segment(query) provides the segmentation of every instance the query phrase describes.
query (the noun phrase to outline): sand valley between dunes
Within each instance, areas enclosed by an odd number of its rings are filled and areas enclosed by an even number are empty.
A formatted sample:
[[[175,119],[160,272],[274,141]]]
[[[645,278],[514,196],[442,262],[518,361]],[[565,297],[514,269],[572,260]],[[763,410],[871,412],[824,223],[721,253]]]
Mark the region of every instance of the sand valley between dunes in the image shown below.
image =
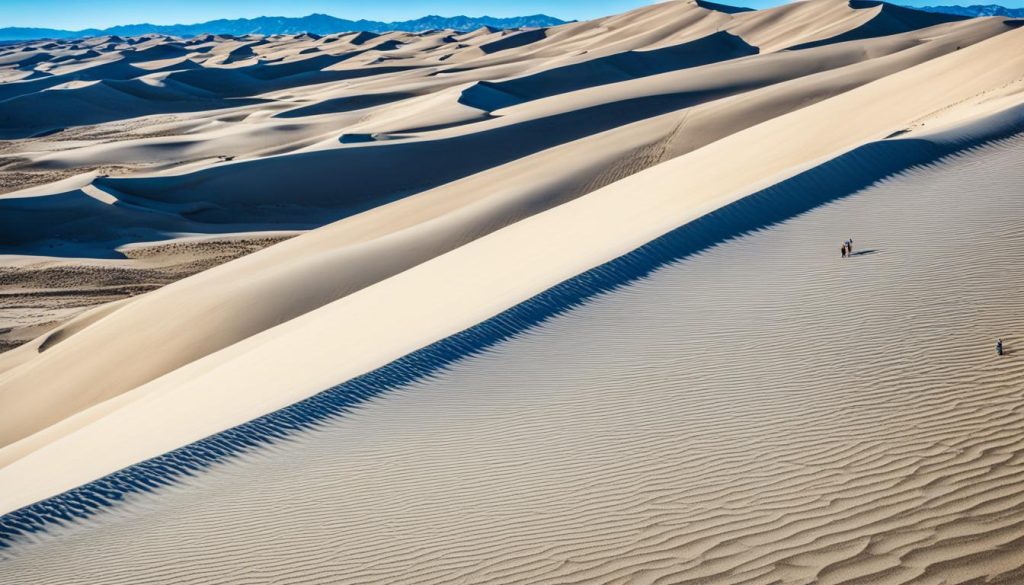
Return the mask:
[[[157,36],[31,42],[0,46],[0,551],[1,583],[421,583],[963,584],[1024,583],[1024,269],[1024,25],[1004,18],[965,19],[872,2],[812,0],[756,11],[683,0],[540,30],[177,38]],[[841,258],[839,245],[850,237],[854,254]]]

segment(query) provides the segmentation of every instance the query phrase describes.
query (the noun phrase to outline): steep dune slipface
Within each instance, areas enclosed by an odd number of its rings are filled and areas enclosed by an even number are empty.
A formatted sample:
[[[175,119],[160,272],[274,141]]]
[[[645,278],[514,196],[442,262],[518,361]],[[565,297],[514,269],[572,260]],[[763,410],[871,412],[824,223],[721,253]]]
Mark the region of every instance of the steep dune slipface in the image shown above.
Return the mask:
[[[910,30],[922,29],[945,23],[966,20],[966,18],[954,15],[924,12],[872,0],[850,0],[849,5],[854,10],[874,10],[875,14],[868,21],[857,27],[831,37],[794,46],[789,48],[795,50],[834,43],[859,40],[901,33]]]
[[[88,175],[0,198],[5,251],[34,252],[53,244],[64,254],[116,255],[124,243],[192,234],[332,224],[130,300],[94,310],[0,361],[0,514],[100,479],[35,507],[0,517],[0,544],[67,517],[91,516],[97,508],[328,419],[348,430],[345,414],[373,398],[383,417],[363,439],[386,434],[391,454],[409,447],[389,412],[395,397],[418,392],[407,384],[512,336],[548,335],[529,327],[605,291],[615,300],[632,297],[614,288],[675,260],[721,245],[726,263],[708,263],[691,286],[698,295],[667,337],[622,341],[631,357],[605,369],[585,361],[611,362],[586,348],[617,343],[612,335],[576,324],[567,335],[580,341],[580,371],[615,379],[571,431],[583,436],[616,426],[607,403],[631,372],[662,372],[640,381],[636,406],[657,398],[659,374],[708,390],[678,403],[682,418],[693,408],[728,408],[706,398],[755,392],[751,379],[775,379],[799,396],[817,391],[856,408],[841,361],[816,353],[812,323],[825,322],[826,337],[878,344],[855,354],[885,370],[873,385],[899,392],[904,377],[927,393],[936,391],[920,368],[890,374],[897,331],[910,331],[939,354],[953,348],[923,334],[943,317],[931,311],[907,329],[857,330],[855,324],[907,309],[912,289],[939,308],[934,266],[902,259],[880,272],[859,275],[866,289],[850,293],[864,307],[831,330],[835,304],[822,298],[851,284],[831,248],[838,224],[820,208],[888,175],[1024,129],[1024,30],[999,18],[961,21],[880,5],[814,0],[765,11],[738,11],[703,2],[658,4],[622,15],[540,31],[313,36],[259,39],[107,40],[77,65],[53,67],[56,76],[101,74],[107,68],[126,78],[85,82],[43,94],[146,85],[129,94],[158,110],[166,91],[219,100],[253,99],[259,103],[138,123],[153,134],[63,147],[38,138],[18,146],[21,166],[66,170],[112,161],[159,165],[162,170],[134,177]],[[782,566],[797,566],[838,581],[872,572],[859,540],[772,524],[761,516],[717,532],[709,525],[665,534],[708,557],[698,566],[663,565],[667,578],[714,579],[760,571],[785,581]],[[540,361],[533,380],[560,387],[566,402],[533,422],[528,441],[551,442],[553,430],[578,414],[564,371]],[[986,303],[997,297],[994,230],[983,230],[978,242],[963,242],[963,263],[987,284],[969,292]],[[987,206],[961,211],[975,223],[1019,212],[1009,194],[1016,140],[995,150],[1000,181]],[[381,580],[406,578],[409,559],[430,552],[403,544],[381,553],[378,524],[355,526],[370,548],[353,547],[352,559],[391,558]],[[741,309],[759,305],[751,281],[771,281],[778,295],[812,296],[814,316],[797,315],[802,306],[765,300],[781,317],[744,330]],[[941,231],[974,234],[940,209],[917,220],[913,246],[886,232],[861,231],[908,254]],[[759,229],[757,250],[791,250],[790,241],[814,241],[796,256],[828,272],[823,285],[804,267],[794,272],[728,240]],[[706,338],[728,349],[746,338],[778,359],[741,349],[743,382],[699,349]],[[539,461],[531,471],[541,486],[567,485],[617,463],[613,459],[566,477],[555,457]],[[682,458],[669,476],[693,474],[732,483],[745,466]],[[815,443],[831,418],[816,409],[813,428],[786,452],[805,466],[823,463]],[[788,501],[803,476],[784,472],[770,480],[781,492],[746,486],[750,502]],[[752,402],[746,408],[770,444],[788,435],[794,418],[772,416]],[[0,84],[0,112],[40,97],[29,81]],[[586,518],[635,510],[612,494],[629,483],[609,473],[610,489]],[[543,541],[555,547],[567,524],[563,518],[528,535],[496,535],[507,543]],[[629,552],[622,575],[653,569],[643,547],[616,544],[610,548]],[[933,180],[915,170],[900,194],[907,209],[941,200],[906,194]],[[536,569],[547,580],[612,574],[601,562],[586,570]],[[501,449],[498,435],[480,435],[480,453],[492,453],[500,467],[520,456]],[[900,570],[944,573],[951,557],[912,563],[895,554]],[[469,521],[434,551],[461,550],[480,527]],[[423,484],[426,468],[389,477],[398,495]],[[668,481],[666,489],[694,506],[695,488],[647,473],[642,485]],[[910,264],[918,287],[894,294],[883,287]],[[664,291],[648,298],[636,290],[653,323],[672,297]],[[172,62],[145,81],[125,74],[126,68],[167,59]],[[659,369],[677,350],[712,369]],[[440,580],[481,574],[459,563],[431,568]],[[769,229],[806,211],[820,219],[808,228]],[[590,542],[617,538],[586,519],[579,528]],[[829,523],[856,516],[860,535],[873,513],[855,506]],[[754,435],[739,434],[709,450],[731,454]],[[645,345],[662,348],[650,368],[629,351]],[[942,481],[950,472],[939,464],[932,475],[908,472],[906,481]],[[341,476],[351,463],[310,459],[309,464]],[[859,250],[856,266],[883,260],[889,249]],[[0,54],[0,68],[52,66]],[[889,439],[869,412],[857,432]],[[723,334],[697,308],[737,321]],[[217,534],[184,514],[177,530]],[[813,522],[815,508],[794,505],[794,524]],[[912,525],[948,539],[927,514]],[[832,484],[820,487],[823,501],[849,495]],[[737,494],[712,491],[698,494],[718,505]],[[966,332],[970,315],[951,316],[951,331]],[[850,215],[865,223],[883,208],[874,205]],[[426,529],[419,514],[408,515],[410,535]],[[544,508],[546,488],[521,502]],[[733,535],[751,543],[743,554],[728,545]],[[84,546],[70,549],[60,562],[73,565]],[[488,544],[466,558],[489,563]],[[956,361],[975,378],[979,360]],[[806,534],[843,550],[806,545]],[[769,554],[766,547],[800,549],[791,556]],[[1001,400],[980,382],[970,392]],[[362,497],[367,484],[354,482],[347,493]],[[31,577],[31,566],[14,562],[16,574]],[[150,537],[139,544],[158,552],[164,546]],[[269,515],[288,534],[299,527]],[[518,575],[519,567],[502,564],[493,570]],[[1012,384],[1015,370],[1009,365],[999,379]],[[340,517],[373,507],[337,508]],[[926,254],[949,255],[953,241]],[[888,302],[872,313],[872,295]],[[942,162],[955,175],[960,158]],[[877,457],[899,457],[890,444]],[[83,136],[103,136],[104,123]],[[877,374],[865,366],[857,380]]]
[[[898,34],[965,19],[958,16],[920,12],[881,2],[857,0],[841,1],[821,1],[812,0],[791,3],[770,9],[736,14],[728,30],[765,52],[787,49],[798,49],[876,37]]]
[[[459,102],[480,109],[491,111],[527,101],[601,85],[724,61],[758,53],[757,49],[745,43],[740,38],[725,32],[718,32],[698,40],[665,48],[618,53],[501,82],[480,82],[462,92]]]

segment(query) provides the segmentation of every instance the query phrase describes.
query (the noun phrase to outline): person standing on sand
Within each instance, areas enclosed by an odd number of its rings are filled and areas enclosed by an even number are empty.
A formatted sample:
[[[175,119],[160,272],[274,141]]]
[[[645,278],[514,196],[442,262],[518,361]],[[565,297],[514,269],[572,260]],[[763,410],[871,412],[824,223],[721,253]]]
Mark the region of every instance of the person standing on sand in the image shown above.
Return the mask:
[[[1002,356],[1004,355],[1003,348],[1003,343],[1001,339],[997,339],[996,348],[997,354],[998,356]]]
[[[842,258],[846,258],[847,254],[847,248],[845,242],[841,247],[841,256]]]
[[[852,238],[846,241],[847,255],[848,257],[852,256],[852,242],[853,242]]]

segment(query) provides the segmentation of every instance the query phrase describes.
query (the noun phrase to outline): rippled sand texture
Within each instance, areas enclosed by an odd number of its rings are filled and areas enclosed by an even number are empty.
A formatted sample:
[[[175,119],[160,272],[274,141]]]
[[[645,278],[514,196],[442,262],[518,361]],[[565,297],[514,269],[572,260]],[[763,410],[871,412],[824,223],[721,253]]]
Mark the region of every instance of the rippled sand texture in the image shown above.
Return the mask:
[[[129,39],[23,43],[0,47],[0,297],[1,341],[25,343],[0,355],[0,583],[501,582],[825,583],[838,581],[948,583],[992,576],[1012,584],[1018,566],[1017,394],[1021,391],[1021,162],[1024,131],[1024,22],[999,17],[964,19],[860,0],[806,0],[754,12],[693,0],[680,0],[543,30]],[[35,300],[45,294],[71,294],[75,307]],[[838,246],[854,237],[856,256],[841,260]],[[995,357],[995,338],[1004,338],[1009,355]]]
[[[184,234],[244,238],[327,225],[124,301],[101,306],[0,356],[0,512],[5,514],[249,422],[358,378],[468,329],[693,222],[722,237],[789,216],[803,204],[865,186],[880,176],[963,146],[1024,129],[1024,27],[1004,18],[963,19],[870,2],[810,0],[759,11],[740,11],[705,2],[669,1],[599,20],[534,31],[364,37],[247,39],[260,53],[235,67],[187,56],[195,50],[216,54],[238,39],[141,39],[109,44],[110,68],[80,54],[83,75],[138,75],[135,58],[186,51],[165,70],[130,80],[147,107],[195,82],[217,93],[272,101],[189,113],[195,126],[164,128],[179,136],[109,137],[110,142],[43,147],[29,137],[14,141],[36,152],[34,166],[126,161],[154,156],[167,164],[144,176],[100,176],[94,172],[0,197],[0,251],[60,265],[118,264],[140,242],[175,241]],[[66,114],[68,101],[121,83],[50,85],[66,77],[0,83],[0,95],[19,94],[0,103],[0,114],[47,104]],[[807,171],[815,178],[744,207],[747,196]],[[178,166],[179,155],[219,151],[239,147],[239,157]],[[382,91],[416,95],[380,104]],[[460,52],[442,61],[438,47]],[[395,67],[376,67],[385,52]],[[0,517],[0,540],[10,533]]]
[[[1024,414],[1024,272],[1019,266],[1024,239],[1024,137],[1016,137],[919,167],[772,227],[733,239],[582,305],[425,381],[409,385],[283,444],[237,459],[154,495],[139,496],[86,522],[32,537],[3,553],[0,576],[5,584],[36,583],[786,583],[1020,583],[1024,578]],[[855,257],[840,259],[839,242],[853,237]],[[993,344],[1001,335],[1009,354],[997,359]]]

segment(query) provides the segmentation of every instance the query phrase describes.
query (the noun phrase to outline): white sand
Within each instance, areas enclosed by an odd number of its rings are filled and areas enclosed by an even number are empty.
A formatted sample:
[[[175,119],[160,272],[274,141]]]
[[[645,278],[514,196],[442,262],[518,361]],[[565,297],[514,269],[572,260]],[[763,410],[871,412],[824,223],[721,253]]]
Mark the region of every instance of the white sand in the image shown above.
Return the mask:
[[[115,86],[145,103],[131,117],[73,131],[60,144],[48,137],[14,142],[14,152],[32,172],[91,169],[110,164],[155,171],[143,176],[79,178],[0,196],[4,244],[17,252],[99,257],[126,243],[205,234],[329,225],[70,323],[50,344],[42,337],[0,360],[0,512],[11,511],[294,403],[469,327],[564,281],[788,177],[824,165],[836,174],[820,188],[834,189],[881,164],[909,164],[928,141],[952,150],[958,141],[981,141],[1024,126],[1024,31],[997,18],[957,22],[888,6],[854,8],[834,0],[813,0],[765,11],[730,13],[683,2],[663,3],[607,19],[550,29],[523,46],[503,32],[349,35],[336,38],[151,40],[83,57],[80,70],[63,63],[49,72],[77,71],[94,81],[54,90],[49,77],[0,84],[0,108],[44,95],[36,107],[68,112],[64,99]],[[884,364],[899,328],[882,333],[852,326],[870,317],[855,311],[842,326],[821,287],[848,288],[831,275],[817,282],[806,265],[794,267],[807,289],[776,264],[751,262],[742,254],[718,267],[725,282],[694,277],[694,287],[711,287],[698,304],[730,332],[730,313],[767,311],[776,328],[745,332],[757,347],[793,348],[778,364],[750,354],[748,363],[706,381],[710,401],[717,385],[730,395],[754,393],[757,387],[728,381],[739,375],[780,384],[802,372],[810,378],[791,390],[803,397],[813,388],[836,414],[857,406],[848,380],[901,392],[939,391],[912,371],[844,367],[814,361],[816,335],[854,335],[865,347],[864,364]],[[958,226],[942,205],[921,194],[898,203],[923,212],[915,230],[870,236],[920,247],[946,229],[964,265],[984,272],[979,278],[914,265],[915,275],[940,295],[939,279],[971,289],[992,320],[1012,278],[1004,264],[985,261],[997,246],[981,226],[992,210],[979,206],[976,219]],[[611,425],[604,410],[591,421],[567,398],[522,440],[546,444],[561,436],[581,441]],[[715,320],[686,320],[672,336],[705,372],[719,368]],[[1012,143],[991,155],[998,182],[985,186],[1014,220]],[[823,253],[830,272],[842,237],[819,226],[796,238],[804,255]],[[656,368],[622,362],[617,367],[580,366],[580,375],[632,376],[652,371],[637,392],[660,392]],[[911,261],[858,257],[881,268],[862,277],[877,296]],[[380,423],[361,442],[386,436],[388,448],[417,457],[402,425]],[[936,311],[901,325],[955,330],[978,313],[944,314]],[[181,91],[206,99],[197,113],[150,107]],[[562,480],[552,459],[523,477],[557,492]],[[774,282],[803,303],[776,307],[751,283]],[[556,385],[578,369],[550,361],[534,375]],[[455,443],[489,452],[508,438],[503,433]],[[851,151],[881,143],[897,158],[883,162]],[[770,418],[762,429],[765,440],[792,432],[792,424]],[[621,344],[623,356],[657,343],[653,337]],[[877,308],[880,312],[907,310],[903,292]],[[468,527],[452,536],[453,551],[480,530]],[[943,162],[954,182],[969,158]],[[964,363],[964,379],[984,380],[977,362]],[[722,478],[750,468],[727,457]],[[572,333],[581,352],[600,335]],[[395,489],[429,482],[411,471]],[[494,455],[493,466],[519,465],[515,456]],[[657,454],[636,452],[637,461],[656,468]],[[228,107],[211,101],[247,98],[262,101]],[[648,319],[672,310],[652,300]],[[667,493],[693,494],[685,484],[672,484]],[[621,500],[605,514],[630,514]],[[639,418],[622,423],[646,434]],[[789,483],[800,479],[787,469],[777,469]],[[565,523],[551,522],[552,534],[569,529]],[[599,472],[583,466],[578,481]],[[780,497],[799,497],[789,488],[779,488]],[[873,307],[866,292],[855,305]],[[568,383],[565,396],[586,388]],[[582,424],[572,435],[563,421]]]
[[[439,583],[458,582],[886,583],[984,581],[1016,584],[1024,563],[1019,450],[1024,439],[1024,419],[1018,409],[1024,365],[1019,352],[997,360],[991,343],[1002,331],[1011,347],[1022,342],[1024,272],[1017,270],[1015,249],[1024,244],[1021,137],[896,177],[765,231],[730,241],[578,308],[429,380],[407,386],[294,441],[216,469],[157,495],[140,497],[111,513],[12,550],[0,568],[9,583],[319,582]],[[853,235],[859,256],[841,261],[836,248],[839,235]]]

